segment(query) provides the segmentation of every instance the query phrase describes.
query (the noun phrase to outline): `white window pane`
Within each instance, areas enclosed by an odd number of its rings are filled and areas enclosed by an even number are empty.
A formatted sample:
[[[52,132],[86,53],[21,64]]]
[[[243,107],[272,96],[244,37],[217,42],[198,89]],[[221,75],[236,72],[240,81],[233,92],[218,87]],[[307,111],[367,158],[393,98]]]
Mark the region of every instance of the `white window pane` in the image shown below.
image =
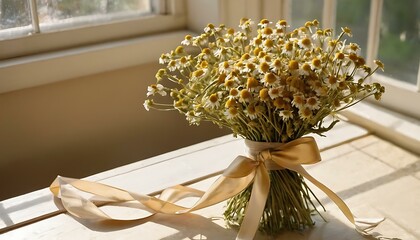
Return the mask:
[[[370,6],[370,1],[362,0],[338,0],[337,2],[336,27],[335,32],[340,34],[341,30],[340,27],[349,27],[352,31],[354,37],[345,37],[348,39],[347,41],[356,43],[362,48],[361,55],[366,57],[369,22]]]
[[[294,29],[295,28],[302,26],[308,21],[313,21],[311,20],[317,19],[318,21],[322,21],[323,0],[310,0],[312,1],[304,0],[293,0],[292,2],[291,0],[292,8],[292,20],[291,25]]]
[[[16,35],[21,36],[26,35],[32,31],[31,19],[29,7],[29,4],[27,0],[0,0],[0,40],[9,38]]]
[[[391,0],[384,0],[380,33],[380,41],[379,45],[378,58],[382,60],[385,64],[385,71],[383,74],[392,78],[412,84],[416,84],[419,64],[420,52],[420,1],[416,0],[401,0],[397,1]]]
[[[119,19],[125,19],[151,13],[150,0],[37,0],[39,18],[41,31],[47,31],[78,26],[93,25]]]

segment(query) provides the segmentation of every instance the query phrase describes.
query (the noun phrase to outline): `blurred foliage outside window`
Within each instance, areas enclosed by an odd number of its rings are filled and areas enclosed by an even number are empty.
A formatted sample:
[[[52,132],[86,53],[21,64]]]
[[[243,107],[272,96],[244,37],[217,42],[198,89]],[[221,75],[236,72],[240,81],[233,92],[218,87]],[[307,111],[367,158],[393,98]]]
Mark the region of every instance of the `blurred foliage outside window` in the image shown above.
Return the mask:
[[[385,70],[384,75],[400,81],[415,85],[417,83],[417,79],[420,55],[420,0],[384,0],[383,5],[380,29],[380,38],[377,58],[385,63]],[[370,19],[371,1],[363,0],[337,0],[335,31],[340,33],[340,27],[349,27],[353,33],[353,37],[347,37],[347,41],[358,43],[362,50],[361,54],[366,57],[367,53],[368,32]],[[291,27],[302,26],[306,21],[315,19],[322,20],[324,0],[305,1],[307,0],[293,0],[291,9],[292,21]]]
[[[36,0],[38,17],[40,24],[53,24],[65,20],[70,21],[82,17],[92,17],[92,22],[95,22],[95,19],[104,21],[111,19],[106,17],[111,14],[142,14],[151,12],[150,0]],[[32,25],[31,20],[29,1],[27,0],[0,0],[0,31],[6,29],[28,26]]]
[[[386,71],[383,74],[392,78],[407,82],[411,84],[416,84],[419,69],[420,51],[420,0],[401,0],[397,1],[393,0],[384,0],[383,5],[380,32],[380,39],[378,53],[378,58],[384,62]]]

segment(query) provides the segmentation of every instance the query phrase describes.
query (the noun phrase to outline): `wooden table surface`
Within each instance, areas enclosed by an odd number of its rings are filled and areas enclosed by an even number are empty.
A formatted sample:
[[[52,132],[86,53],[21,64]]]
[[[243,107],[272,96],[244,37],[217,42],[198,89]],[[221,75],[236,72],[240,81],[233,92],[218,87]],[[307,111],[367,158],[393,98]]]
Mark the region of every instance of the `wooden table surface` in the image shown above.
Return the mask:
[[[325,222],[319,217],[315,217],[315,227],[301,232],[285,232],[274,238],[258,233],[254,239],[346,239],[350,240],[367,239],[401,239],[408,240],[420,239],[420,158],[371,134],[359,127],[346,123],[340,123],[336,128],[329,132],[326,138],[316,137],[323,161],[315,165],[305,167],[312,175],[336,192],[348,205],[357,216],[370,217],[384,217],[388,219],[373,231],[373,237],[363,237],[357,233],[338,209],[324,194],[314,187],[311,188],[321,200],[328,211],[321,213],[329,221]],[[186,239],[212,239],[216,240],[235,239],[237,229],[231,229],[226,226],[222,216],[225,206],[225,202],[188,214],[174,216],[158,214],[145,221],[143,220],[127,222],[91,222],[74,218],[63,211],[61,206],[47,188],[0,202],[0,239],[144,239],[148,240],[163,239],[169,240]],[[165,188],[178,184],[187,184],[205,190],[237,155],[244,154],[243,141],[229,136],[224,136],[104,172],[85,178],[88,180],[97,181],[134,192],[149,194],[157,193]],[[121,208],[120,213],[136,215],[136,210]],[[184,203],[191,204],[192,200]]]

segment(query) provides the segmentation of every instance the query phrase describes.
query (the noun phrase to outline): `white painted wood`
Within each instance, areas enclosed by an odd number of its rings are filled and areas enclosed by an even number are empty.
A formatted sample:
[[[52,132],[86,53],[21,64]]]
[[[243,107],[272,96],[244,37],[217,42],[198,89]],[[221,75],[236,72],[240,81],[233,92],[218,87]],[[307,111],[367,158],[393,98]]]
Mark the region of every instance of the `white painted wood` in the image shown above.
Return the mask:
[[[367,50],[367,58],[366,58],[368,63],[371,63],[377,56],[379,45],[379,40],[380,36],[379,36],[382,11],[383,0],[371,0],[370,14],[369,19],[368,37]]]
[[[342,113],[345,116],[352,122],[365,128],[383,138],[415,153],[420,154],[420,120],[415,118],[411,118],[401,114],[379,107],[379,106],[366,103],[360,103]]]
[[[322,156],[326,161],[307,167],[310,173],[341,196],[355,214],[362,217],[375,217],[384,216],[388,218],[381,225],[374,230],[375,236],[392,239],[416,240],[420,238],[420,231],[418,227],[418,217],[420,213],[420,209],[416,207],[420,190],[420,181],[416,175],[416,171],[411,169],[420,163],[420,158],[403,151],[397,147],[373,136],[367,136],[322,152]],[[235,238],[237,230],[227,228],[222,217],[225,203],[221,203],[189,214],[179,216],[157,215],[145,221],[135,221],[127,223],[108,222],[104,223],[94,223],[86,221],[78,220],[65,214],[61,214],[0,235],[0,240],[37,239],[144,239],[150,240],[165,239],[215,239],[226,240]],[[322,192],[313,187],[312,188],[328,210],[322,215],[329,221],[325,222],[318,216],[314,218],[316,222],[314,228],[299,232],[285,232],[271,239],[320,240],[330,240],[343,239],[362,240],[366,238],[358,234],[337,207],[328,200]],[[227,136],[216,139],[217,143],[211,141],[180,150],[186,157],[190,149],[206,151],[211,150],[212,154],[216,154],[220,150],[231,147],[242,142]],[[216,179],[213,177],[193,184],[193,187],[204,190]],[[388,153],[395,158],[410,160],[401,165],[389,165]],[[140,181],[151,176],[134,175],[126,177],[133,181]],[[127,185],[120,183],[121,178],[115,178],[111,176],[108,180],[114,184]],[[265,235],[258,233],[254,239],[259,240],[268,239]],[[165,155],[173,158],[176,151]],[[192,204],[194,200],[188,200],[183,204]],[[112,174],[110,170],[102,175]],[[201,166],[211,166],[208,162]],[[387,152],[382,151],[387,148]],[[212,157],[203,157],[207,159]]]
[[[263,0],[261,1],[262,9],[262,17],[268,19],[274,23],[281,19],[282,19],[282,1],[280,0]]]
[[[244,153],[243,141],[228,135],[184,148],[100,173],[86,178],[88,180],[97,181],[134,192],[149,194],[177,184],[182,184],[188,182],[192,182],[203,177],[219,173],[228,166],[236,156]],[[51,194],[47,188],[6,200],[0,203],[0,233],[2,228],[10,227],[21,224],[32,219],[42,218],[45,215],[53,215],[60,211],[55,204]],[[315,136],[321,150],[330,148],[344,142],[364,136],[367,132],[363,129],[354,125],[343,122],[340,123],[324,137]]]
[[[97,73],[119,69],[156,61],[162,53],[167,52],[177,47],[187,34],[192,34],[188,31],[178,31],[176,32],[160,34],[132,39],[100,44],[93,46],[83,47],[44,54],[34,55],[30,57],[17,58],[0,62],[0,93],[2,93],[41,85]]]
[[[335,28],[336,22],[336,9],[337,1],[335,0],[324,0],[323,6],[322,19],[322,27],[325,28],[329,28],[333,29],[337,31]]]

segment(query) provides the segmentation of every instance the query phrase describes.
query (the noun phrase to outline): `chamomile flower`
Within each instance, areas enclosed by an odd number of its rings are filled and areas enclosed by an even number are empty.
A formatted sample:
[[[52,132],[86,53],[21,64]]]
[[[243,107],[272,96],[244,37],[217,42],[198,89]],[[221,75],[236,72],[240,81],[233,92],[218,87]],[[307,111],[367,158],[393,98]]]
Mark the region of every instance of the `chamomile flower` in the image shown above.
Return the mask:
[[[221,47],[215,51],[214,54],[215,57],[220,58],[223,56],[225,56],[227,52],[227,49],[225,47]]]
[[[255,23],[251,20],[246,18],[244,18],[240,20],[240,24],[239,26],[242,30],[246,30],[251,28],[249,27]]]
[[[310,97],[306,99],[306,104],[305,106],[309,108],[311,110],[318,110],[320,107],[320,103],[318,98],[314,96],[312,97]]]
[[[298,113],[300,118],[303,120],[307,120],[311,119],[313,115],[312,110],[308,107],[302,107],[304,108],[300,108]]]
[[[269,72],[265,74],[262,80],[261,80],[264,85],[266,86],[270,86],[277,85],[279,81],[278,75],[277,77],[274,73],[271,72]]]
[[[267,27],[268,25],[272,23],[271,21],[270,23],[270,21],[266,19],[262,19],[258,24],[258,26],[262,28],[263,29]]]
[[[230,120],[235,118],[238,114],[239,111],[238,110],[236,107],[229,107],[229,108],[225,110],[224,114],[226,117],[226,118]]]
[[[286,121],[290,119],[293,119],[293,112],[289,110],[282,110],[279,112],[279,116],[284,120],[282,121]]]
[[[268,91],[268,95],[269,95],[271,99],[275,99],[281,96],[282,90],[281,88],[277,87],[272,87],[274,88],[270,88]]]
[[[279,20],[276,24],[276,28],[285,28],[290,27],[290,24],[289,26],[285,20]]]
[[[147,112],[148,111],[149,111],[151,106],[153,105],[153,100],[149,99],[147,99],[144,103],[143,105]]]
[[[171,55],[167,53],[168,54],[162,54],[160,58],[159,59],[159,64],[164,64],[168,63],[171,59]]]
[[[148,87],[147,89],[148,91],[146,95],[148,96],[152,96],[156,94],[158,94],[162,96],[166,96],[167,94],[165,90],[164,91],[164,86],[160,84],[153,84],[149,86]]]
[[[293,96],[292,105],[295,107],[300,109],[301,108],[305,105],[305,99],[303,95],[301,94],[294,94]]]
[[[244,111],[245,115],[251,119],[252,120],[256,119],[258,117],[257,112],[255,105],[251,104],[249,105],[248,105],[246,109]]]
[[[220,63],[219,64],[218,68],[220,73],[224,73],[227,74],[231,73],[234,68],[233,67],[233,61],[224,61]]]
[[[187,46],[192,45],[193,37],[190,35],[186,35],[184,39],[181,43],[183,45]]]
[[[170,60],[167,66],[167,69],[172,72],[176,70],[178,66],[177,61],[175,60]]]
[[[208,108],[213,108],[211,109],[218,108],[220,105],[221,100],[221,96],[220,92],[218,92],[210,95],[207,99],[204,106]]]

